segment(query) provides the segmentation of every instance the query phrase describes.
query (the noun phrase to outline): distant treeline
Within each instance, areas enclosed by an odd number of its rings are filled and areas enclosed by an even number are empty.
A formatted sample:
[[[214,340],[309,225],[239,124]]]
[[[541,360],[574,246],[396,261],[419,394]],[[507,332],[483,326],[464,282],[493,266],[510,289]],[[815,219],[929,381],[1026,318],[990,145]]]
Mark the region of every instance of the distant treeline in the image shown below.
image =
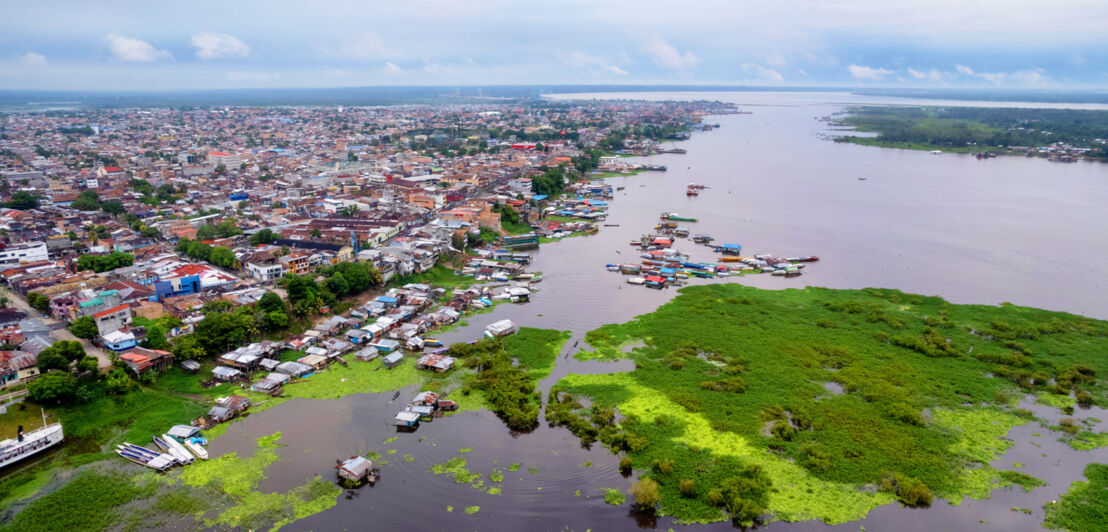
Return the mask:
[[[1100,157],[1108,156],[1103,139],[1108,139],[1108,111],[1056,109],[980,108],[950,107],[862,107],[852,109],[843,122],[859,130],[878,133],[881,141],[892,143],[907,142],[939,146],[962,147],[977,145],[985,147],[1041,146],[1061,142],[1080,147],[1097,149]]]

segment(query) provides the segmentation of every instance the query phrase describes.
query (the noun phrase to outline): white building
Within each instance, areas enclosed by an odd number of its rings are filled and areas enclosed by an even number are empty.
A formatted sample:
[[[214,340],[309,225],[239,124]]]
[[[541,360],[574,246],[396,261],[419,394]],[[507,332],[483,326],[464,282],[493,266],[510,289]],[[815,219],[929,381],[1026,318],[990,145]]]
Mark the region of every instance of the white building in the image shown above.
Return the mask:
[[[48,260],[48,249],[45,242],[37,241],[39,242],[32,242],[13,244],[0,251],[0,264],[6,265],[17,264]]]
[[[226,152],[210,152],[208,158],[209,165],[216,166],[222,165],[226,168],[236,168],[240,166],[242,162],[242,158],[239,155]]]

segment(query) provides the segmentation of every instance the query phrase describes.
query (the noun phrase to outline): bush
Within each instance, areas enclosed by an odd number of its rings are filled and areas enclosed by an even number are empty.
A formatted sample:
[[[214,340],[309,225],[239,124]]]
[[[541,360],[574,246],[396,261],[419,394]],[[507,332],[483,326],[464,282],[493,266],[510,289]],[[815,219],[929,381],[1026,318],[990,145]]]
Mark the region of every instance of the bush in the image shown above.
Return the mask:
[[[653,511],[655,507],[660,501],[660,487],[657,482],[649,478],[643,478],[633,484],[629,490],[640,510],[649,511]]]
[[[724,495],[722,491],[718,488],[713,488],[708,491],[707,497],[707,501],[709,505],[716,506],[722,506],[724,501]]]
[[[658,473],[667,474],[674,472],[674,461],[669,458],[664,458],[662,459],[654,459],[652,463],[652,470]]]
[[[67,371],[50,371],[27,384],[30,399],[36,403],[55,404],[62,404],[72,402],[75,398],[78,386],[77,378]]]
[[[619,471],[624,475],[628,474],[632,471],[633,467],[633,460],[629,457],[622,457],[619,464]]]
[[[907,506],[916,507],[929,506],[932,501],[932,491],[921,481],[914,478],[910,478],[903,482],[899,482],[897,490],[897,498]]]
[[[693,498],[697,496],[697,491],[694,480],[690,479],[683,479],[679,481],[678,490],[681,496],[688,498]]]

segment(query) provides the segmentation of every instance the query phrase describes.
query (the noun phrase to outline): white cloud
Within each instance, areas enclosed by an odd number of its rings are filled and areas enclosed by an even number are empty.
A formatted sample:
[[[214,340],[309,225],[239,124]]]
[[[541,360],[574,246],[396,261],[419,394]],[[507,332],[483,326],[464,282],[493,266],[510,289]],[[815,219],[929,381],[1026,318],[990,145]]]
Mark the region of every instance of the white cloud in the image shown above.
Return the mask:
[[[740,65],[741,69],[748,75],[753,76],[753,78],[742,81],[745,83],[759,84],[768,83],[782,83],[784,80],[784,76],[774,69],[765,67],[758,64],[745,63]]]
[[[386,62],[383,69],[386,74],[395,75],[402,74],[405,72],[404,69],[395,64],[391,62]]]
[[[121,61],[134,62],[154,62],[160,59],[173,58],[169,52],[163,50],[159,50],[147,42],[141,40],[123,36],[118,34],[111,34],[106,37],[109,48],[114,59]]]
[[[955,70],[963,76],[980,79],[995,85],[1008,85],[1030,87],[1038,87],[1051,86],[1055,84],[1054,80],[1047,76],[1042,68],[1034,68],[1009,72],[978,72],[968,67],[961,65],[956,65]]]
[[[569,66],[576,68],[585,68],[592,69],[596,72],[604,71],[614,75],[625,76],[629,74],[627,71],[614,64],[602,57],[575,50],[576,51],[564,52],[559,51],[555,54],[561,62]]]
[[[362,59],[374,59],[383,57],[386,54],[387,48],[383,39],[375,32],[371,30],[363,30],[354,38],[340,48],[340,55],[344,55]]]
[[[884,77],[893,73],[892,71],[886,69],[852,64],[847,67],[852,76],[858,79],[871,80],[879,80]]]
[[[646,41],[643,48],[646,53],[651,56],[654,62],[662,66],[676,70],[681,70],[695,66],[697,62],[697,58],[692,52],[687,51],[682,55],[674,46],[657,36],[651,36]]]
[[[246,71],[232,71],[227,74],[227,79],[230,81],[241,81],[264,82],[273,81],[280,78],[280,74],[272,72]]]
[[[250,47],[238,39],[228,34],[219,34],[208,32],[202,32],[191,36],[191,44],[196,50],[196,56],[201,59],[206,60],[223,58],[248,57],[251,51]]]
[[[929,70],[924,71],[908,68],[908,73],[917,80],[931,82],[943,82],[947,74],[938,70],[933,68]]]
[[[974,71],[969,67],[958,64],[955,66],[955,70],[960,74],[964,75],[971,76],[975,75]]]
[[[20,56],[19,60],[23,65],[34,66],[44,66],[48,64],[48,60],[44,55],[33,52],[28,52]]]
[[[324,67],[323,71],[326,75],[336,77],[343,77],[353,75],[355,72],[351,70],[329,67]]]

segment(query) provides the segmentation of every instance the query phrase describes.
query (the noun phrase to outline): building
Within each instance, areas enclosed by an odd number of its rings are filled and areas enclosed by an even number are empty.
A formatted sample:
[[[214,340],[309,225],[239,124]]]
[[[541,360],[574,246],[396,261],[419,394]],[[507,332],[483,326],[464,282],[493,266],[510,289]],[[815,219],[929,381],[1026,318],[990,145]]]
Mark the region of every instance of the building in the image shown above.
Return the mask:
[[[49,259],[49,251],[45,242],[38,241],[14,244],[8,246],[0,251],[0,265],[20,264],[41,261],[45,261]]]
[[[134,348],[138,345],[133,333],[120,330],[114,330],[101,335],[101,340],[104,346],[112,351],[119,352]]]
[[[278,260],[286,272],[298,275],[303,275],[309,272],[311,268],[310,259],[310,254],[299,251],[294,251],[289,254],[281,257]]]
[[[120,329],[131,324],[132,314],[129,305],[120,305],[115,307],[95,313],[92,317],[97,326],[99,334],[103,336],[109,333]]]
[[[241,156],[225,152],[215,151],[217,152],[210,152],[208,156],[208,163],[213,166],[217,166],[222,165],[226,168],[236,168],[240,166],[242,162]]]
[[[129,351],[120,355],[120,359],[133,371],[138,375],[142,375],[151,372],[161,372],[168,371],[172,366],[174,355],[167,351],[147,349],[140,347],[135,347]]]

